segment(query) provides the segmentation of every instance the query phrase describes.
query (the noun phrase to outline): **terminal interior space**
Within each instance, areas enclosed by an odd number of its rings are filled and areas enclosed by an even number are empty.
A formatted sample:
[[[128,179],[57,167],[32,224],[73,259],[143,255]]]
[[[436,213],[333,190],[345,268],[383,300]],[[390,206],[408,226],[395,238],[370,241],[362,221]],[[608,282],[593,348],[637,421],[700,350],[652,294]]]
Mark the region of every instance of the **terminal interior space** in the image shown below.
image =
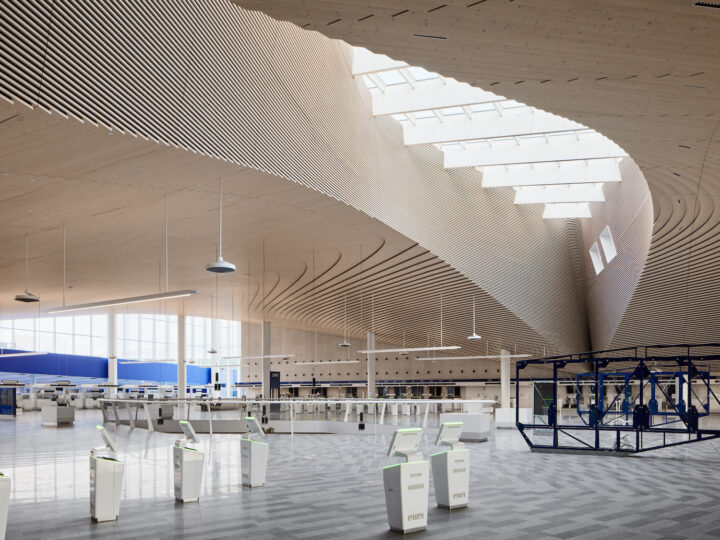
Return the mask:
[[[0,5],[0,540],[84,538],[533,538],[719,538],[720,429],[720,204],[720,4],[693,0],[581,2],[570,0],[390,0],[376,4],[355,0],[215,0],[108,2],[29,0]]]

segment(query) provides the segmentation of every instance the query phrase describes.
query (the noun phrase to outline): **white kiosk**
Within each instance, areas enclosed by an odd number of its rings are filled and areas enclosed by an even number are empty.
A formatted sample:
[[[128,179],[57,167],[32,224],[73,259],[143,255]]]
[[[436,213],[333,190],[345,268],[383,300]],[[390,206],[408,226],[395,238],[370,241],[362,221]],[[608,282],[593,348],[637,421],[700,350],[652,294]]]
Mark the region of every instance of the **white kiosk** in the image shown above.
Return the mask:
[[[466,507],[469,499],[469,452],[459,440],[463,430],[463,422],[447,422],[442,424],[436,440],[436,446],[449,446],[450,450],[436,453],[431,456],[435,493],[437,503],[440,508],[454,509]]]
[[[119,514],[119,510],[122,486],[123,472],[123,463],[117,460],[117,448],[110,434],[101,426],[96,426],[105,443],[105,447],[93,448],[90,455],[90,502],[91,516],[95,521],[99,522],[116,520]]]
[[[194,502],[199,500],[202,480],[204,454],[197,450],[196,446],[199,442],[192,426],[188,421],[180,421],[179,424],[185,435],[185,439],[177,440],[173,448],[174,478],[174,492],[176,500],[183,502]]]
[[[11,485],[11,478],[1,473],[0,474],[0,540],[4,540],[6,531]]]
[[[383,474],[388,521],[391,530],[405,534],[426,529],[427,523],[429,471],[429,462],[423,459],[418,449],[422,434],[422,428],[406,428],[396,430],[388,452],[388,457],[404,457],[406,461],[384,467]]]
[[[241,457],[242,485],[249,487],[257,487],[265,485],[269,445],[264,442],[253,440],[250,435],[255,434],[261,437],[264,436],[263,430],[256,418],[252,417],[245,417],[249,433],[241,439]]]

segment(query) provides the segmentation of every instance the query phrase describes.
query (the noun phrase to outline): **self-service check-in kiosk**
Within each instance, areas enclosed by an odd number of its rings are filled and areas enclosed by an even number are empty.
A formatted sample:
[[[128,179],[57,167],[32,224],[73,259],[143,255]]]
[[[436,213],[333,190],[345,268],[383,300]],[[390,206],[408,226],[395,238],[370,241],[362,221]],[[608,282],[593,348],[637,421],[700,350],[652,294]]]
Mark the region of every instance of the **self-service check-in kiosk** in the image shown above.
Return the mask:
[[[418,451],[418,447],[422,436],[422,428],[407,428],[396,430],[388,452],[388,456],[405,458],[405,462],[387,466],[383,470],[383,474],[388,521],[391,530],[405,534],[426,529],[427,523],[429,470],[429,462],[424,460]]]
[[[265,485],[269,445],[264,442],[251,439],[253,435],[263,437],[264,433],[260,424],[255,417],[245,417],[249,434],[241,439],[241,457],[242,485],[249,487],[257,487]]]
[[[436,446],[450,446],[449,450],[436,453],[431,456],[432,466],[436,500],[439,507],[453,509],[466,507],[468,503],[469,483],[469,452],[459,440],[463,430],[463,422],[447,422],[442,424],[436,440]]]
[[[90,501],[91,517],[98,522],[116,520],[119,514],[119,510],[122,487],[123,473],[123,463],[117,459],[117,447],[113,439],[103,426],[96,426],[105,443],[105,447],[92,448],[90,458]]]
[[[204,454],[195,448],[199,442],[192,426],[188,421],[179,421],[180,426],[186,438],[177,440],[173,448],[174,480],[174,492],[176,500],[183,502],[194,502],[199,500],[202,481]]]
[[[0,472],[0,540],[4,540],[6,531],[11,485],[11,478]]]

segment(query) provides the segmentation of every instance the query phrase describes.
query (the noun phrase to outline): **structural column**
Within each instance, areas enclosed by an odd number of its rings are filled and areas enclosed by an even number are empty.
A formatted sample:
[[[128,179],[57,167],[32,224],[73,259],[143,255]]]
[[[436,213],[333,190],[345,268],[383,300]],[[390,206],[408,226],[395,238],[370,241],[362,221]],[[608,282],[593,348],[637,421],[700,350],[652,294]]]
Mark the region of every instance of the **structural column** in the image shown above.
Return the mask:
[[[262,374],[261,391],[263,399],[269,399],[270,395],[270,365],[271,359],[267,357],[271,354],[271,323],[263,320],[262,327],[262,355],[263,357],[261,362],[262,370]]]
[[[177,325],[177,340],[178,348],[177,371],[178,399],[185,399],[187,396],[187,377],[186,354],[186,335],[185,314],[181,315],[178,315]]]
[[[114,309],[111,308],[108,318],[108,372],[107,383],[114,386],[108,389],[110,397],[117,397],[118,372],[116,338],[116,318]]]
[[[375,364],[375,353],[367,353],[367,397],[372,398],[376,397],[376,387]],[[371,332],[367,332],[367,350],[371,351],[375,350],[375,334]]]
[[[500,351],[501,360],[500,371],[501,393],[501,408],[510,408],[510,352],[504,349]]]

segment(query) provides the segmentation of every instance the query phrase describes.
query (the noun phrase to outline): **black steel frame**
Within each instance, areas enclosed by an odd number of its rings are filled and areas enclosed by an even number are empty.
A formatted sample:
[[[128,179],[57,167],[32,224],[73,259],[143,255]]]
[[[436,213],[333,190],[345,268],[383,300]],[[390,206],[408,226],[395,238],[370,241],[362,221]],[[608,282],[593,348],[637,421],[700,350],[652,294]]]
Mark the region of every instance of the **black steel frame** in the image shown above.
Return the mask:
[[[720,367],[720,343],[656,345],[605,350],[519,361],[516,364],[515,391],[516,425],[529,447],[535,451],[579,452],[631,454],[719,438],[720,430],[699,428],[698,424],[699,414],[693,403],[693,395],[701,401],[693,389],[693,384],[705,384],[709,393],[719,405],[720,400],[710,388],[711,366]],[[594,408],[587,421],[581,416],[582,424],[563,424],[558,421],[557,413],[559,372],[570,364],[574,364],[594,376]],[[668,427],[667,422],[653,425],[650,410],[644,400],[644,391],[652,374],[650,368],[658,362],[673,365],[672,377],[680,375],[687,386],[688,404],[684,403],[679,392],[674,400],[658,385],[683,427]],[[532,366],[552,368],[553,395],[546,422],[525,424],[520,422],[520,372]],[[607,367],[616,375],[622,374],[626,385],[631,385],[633,381],[638,382],[638,394],[633,400],[632,425],[623,425],[604,423],[614,399],[607,408],[599,401],[601,373]],[[533,441],[528,435],[528,430],[552,431],[552,444],[541,444]],[[662,434],[662,443],[644,445],[643,434]],[[602,446],[600,435],[604,432],[614,432],[613,444]],[[578,446],[558,443],[560,433],[578,442]],[[582,440],[578,432],[594,432],[593,442]],[[628,448],[622,441],[629,435],[634,435],[635,443]],[[700,348],[710,350],[715,354],[692,354]],[[682,349],[684,354],[675,354],[669,349]],[[697,368],[708,366],[703,372]],[[619,364],[626,364],[620,368],[614,368]],[[673,440],[667,441],[668,434]]]

